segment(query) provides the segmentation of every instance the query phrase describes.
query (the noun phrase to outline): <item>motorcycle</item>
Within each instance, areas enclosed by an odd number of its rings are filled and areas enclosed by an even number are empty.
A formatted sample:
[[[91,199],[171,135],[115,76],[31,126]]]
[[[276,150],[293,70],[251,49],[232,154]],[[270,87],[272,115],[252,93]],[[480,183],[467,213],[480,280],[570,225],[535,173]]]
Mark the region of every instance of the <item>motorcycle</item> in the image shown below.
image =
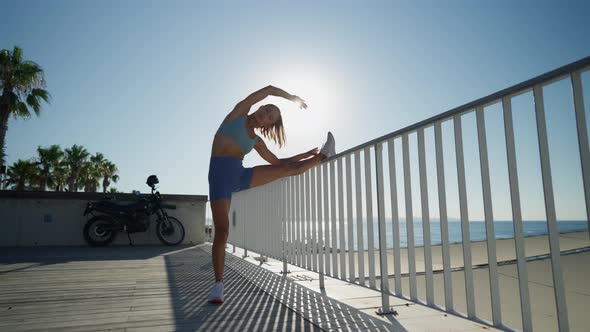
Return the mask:
[[[87,203],[83,216],[92,216],[85,224],[83,234],[86,242],[93,246],[105,246],[111,243],[119,232],[126,232],[129,240],[129,245],[133,245],[130,237],[131,233],[148,231],[152,214],[156,216],[156,233],[160,241],[166,245],[173,246],[180,244],[185,236],[185,228],[178,219],[168,215],[165,209],[176,209],[175,205],[162,203],[162,198],[159,191],[155,191],[155,185],[159,183],[157,176],[151,174],[145,183],[151,188],[151,195],[145,199],[139,192],[134,192],[139,201],[129,204],[118,203],[114,197],[107,197],[102,200]]]

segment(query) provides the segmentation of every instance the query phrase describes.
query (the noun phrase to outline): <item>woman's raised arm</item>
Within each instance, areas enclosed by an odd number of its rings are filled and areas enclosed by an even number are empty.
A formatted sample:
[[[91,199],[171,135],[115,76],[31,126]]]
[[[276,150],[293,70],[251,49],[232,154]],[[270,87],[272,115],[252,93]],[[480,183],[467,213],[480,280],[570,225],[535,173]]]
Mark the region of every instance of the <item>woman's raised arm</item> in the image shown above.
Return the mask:
[[[274,96],[281,97],[294,102],[299,103],[300,108],[304,109],[308,107],[307,106],[303,99],[295,95],[293,95],[280,88],[270,85],[256,91],[248,96],[237,104],[231,114],[235,116],[244,116],[248,114],[252,106],[257,103],[269,96]]]

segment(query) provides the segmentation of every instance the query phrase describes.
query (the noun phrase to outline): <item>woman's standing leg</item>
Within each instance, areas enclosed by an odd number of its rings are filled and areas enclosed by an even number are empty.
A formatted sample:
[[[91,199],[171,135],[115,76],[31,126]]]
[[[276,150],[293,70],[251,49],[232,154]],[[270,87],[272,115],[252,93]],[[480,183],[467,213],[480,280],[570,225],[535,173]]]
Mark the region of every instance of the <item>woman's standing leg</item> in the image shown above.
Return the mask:
[[[213,221],[215,229],[214,241],[212,248],[212,260],[216,281],[208,297],[208,301],[211,303],[224,303],[224,296],[223,275],[224,269],[225,247],[229,232],[229,218],[228,216],[231,203],[231,199],[218,199],[211,202],[211,206]]]
[[[228,238],[229,230],[229,213],[231,202],[229,199],[219,199],[212,202],[211,203],[212,216],[215,229],[214,232],[214,239],[212,249],[212,260],[216,281],[221,281],[223,277],[224,266],[225,246]]]

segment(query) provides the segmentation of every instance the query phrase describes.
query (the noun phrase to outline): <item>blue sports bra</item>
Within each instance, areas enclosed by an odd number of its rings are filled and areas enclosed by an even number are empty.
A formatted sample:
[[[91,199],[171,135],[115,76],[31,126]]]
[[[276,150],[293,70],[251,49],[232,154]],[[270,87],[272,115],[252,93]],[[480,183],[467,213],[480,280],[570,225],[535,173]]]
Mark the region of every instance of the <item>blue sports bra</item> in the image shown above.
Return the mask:
[[[247,117],[243,116],[235,119],[226,121],[221,124],[217,132],[217,133],[221,133],[226,135],[233,139],[239,146],[244,154],[246,154],[250,152],[259,138],[256,134],[254,138],[250,138],[247,131],[246,127],[246,123]]]

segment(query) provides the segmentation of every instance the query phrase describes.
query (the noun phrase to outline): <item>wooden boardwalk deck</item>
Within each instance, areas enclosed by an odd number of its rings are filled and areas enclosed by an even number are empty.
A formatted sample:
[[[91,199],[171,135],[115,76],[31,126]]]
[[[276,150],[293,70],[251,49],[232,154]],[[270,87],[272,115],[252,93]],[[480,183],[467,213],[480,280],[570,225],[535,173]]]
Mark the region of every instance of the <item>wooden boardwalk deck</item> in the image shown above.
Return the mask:
[[[119,247],[99,248],[75,247],[0,248],[0,331],[92,331],[99,330],[122,331],[197,331],[206,330],[245,331],[390,330],[405,331],[401,325],[382,321],[335,300],[323,296],[287,279],[231,255],[226,256],[226,302],[222,305],[211,305],[205,301],[213,279],[209,244],[193,247],[176,248],[156,247]]]

